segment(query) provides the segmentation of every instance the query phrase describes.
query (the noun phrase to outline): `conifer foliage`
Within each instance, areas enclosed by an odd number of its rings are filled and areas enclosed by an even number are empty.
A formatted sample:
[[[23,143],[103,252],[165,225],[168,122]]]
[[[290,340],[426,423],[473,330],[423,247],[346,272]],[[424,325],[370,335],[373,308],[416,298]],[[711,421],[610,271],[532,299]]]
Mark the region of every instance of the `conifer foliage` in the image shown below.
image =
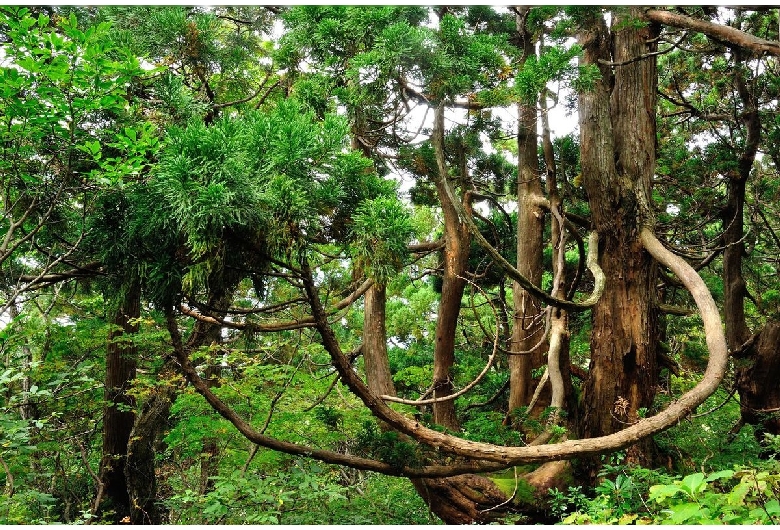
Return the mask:
[[[778,249],[778,11],[768,7],[694,8],[489,6],[91,7],[0,7],[0,351],[5,364],[0,372],[0,523],[415,523],[696,521],[771,522],[778,517],[777,410]]]

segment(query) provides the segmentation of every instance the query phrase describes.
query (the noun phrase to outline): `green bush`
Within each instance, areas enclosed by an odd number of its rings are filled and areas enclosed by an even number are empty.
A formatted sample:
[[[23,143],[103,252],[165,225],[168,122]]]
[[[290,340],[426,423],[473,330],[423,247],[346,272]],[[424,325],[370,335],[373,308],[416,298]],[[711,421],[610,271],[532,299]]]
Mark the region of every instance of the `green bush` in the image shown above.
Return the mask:
[[[641,468],[626,469],[614,479],[604,478],[595,489],[596,497],[588,498],[580,487],[570,488],[567,493],[551,490],[551,511],[566,524],[680,524],[692,525],[711,524],[780,524],[780,469],[773,460],[769,470],[738,467],[706,474],[700,472],[669,480],[654,471]],[[647,487],[648,480],[661,482]]]

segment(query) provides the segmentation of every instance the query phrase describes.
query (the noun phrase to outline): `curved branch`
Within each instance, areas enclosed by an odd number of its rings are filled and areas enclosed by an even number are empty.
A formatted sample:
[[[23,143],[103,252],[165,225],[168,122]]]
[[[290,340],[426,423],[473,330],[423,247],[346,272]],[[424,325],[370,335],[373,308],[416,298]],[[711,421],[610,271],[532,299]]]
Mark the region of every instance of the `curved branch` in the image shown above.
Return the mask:
[[[576,242],[579,256],[577,270],[570,286],[566,293],[566,298],[570,300],[572,299],[584,274],[586,260],[587,260],[585,252],[583,239],[572,223],[565,216],[566,225],[569,230],[569,232],[574,238]]]
[[[529,355],[535,352],[546,343],[546,341],[550,328],[550,307],[546,307],[539,314],[545,313],[545,328],[538,342],[528,350],[508,350],[501,348],[502,353],[509,355]],[[532,318],[536,319],[536,315]]]
[[[426,405],[436,403],[453,400],[466,393],[479,383],[493,365],[498,349],[500,334],[497,326],[493,344],[493,349],[484,368],[472,381],[457,392],[452,393],[442,397],[422,400],[410,400],[382,394],[381,398],[388,401],[416,406]],[[483,290],[473,282],[459,275],[458,277],[470,283],[486,296]],[[492,303],[490,305],[498,321],[498,316],[494,306]],[[481,322],[478,315],[474,315],[479,322],[481,327]]]
[[[336,376],[330,384],[328,388],[323,395],[318,398],[313,404],[303,409],[304,412],[308,412],[312,410],[322,403],[330,394],[333,390],[340,379],[340,377],[337,373]]]
[[[587,264],[596,279],[593,293],[583,302],[574,302],[551,296],[539,288],[526,278],[493,247],[482,235],[473,220],[459,201],[455,199],[453,191],[445,175],[440,175],[436,177],[441,180],[441,184],[449,207],[454,208],[461,222],[465,223],[474,240],[485,249],[496,264],[503,269],[509,278],[515,281],[526,290],[541,300],[551,305],[573,311],[581,311],[593,307],[600,297],[604,287],[605,279],[603,272],[597,262],[598,250],[598,235],[595,231],[591,232],[589,240],[589,250]],[[439,105],[436,110],[434,130],[442,128],[444,105]],[[437,134],[443,134],[443,130],[439,130]]]
[[[237,105],[248,102],[257,97],[265,86],[269,79],[271,74],[267,72],[266,76],[256,90],[256,91],[245,97],[237,100],[216,104],[213,105],[213,109],[217,110]],[[279,82],[278,80],[271,88],[275,87]]]
[[[308,265],[304,263],[305,274],[302,278],[323,343],[344,383],[376,417],[401,432],[442,451],[478,460],[500,463],[506,468],[522,463],[543,462],[606,453],[627,447],[640,440],[666,430],[684,418],[716,390],[725,373],[728,359],[728,353],[717,307],[704,282],[686,262],[665,249],[648,229],[643,229],[641,235],[642,242],[653,257],[677,274],[692,294],[702,314],[710,354],[708,366],[702,379],[696,386],[656,415],[643,419],[614,434],[583,440],[570,440],[548,445],[517,447],[509,447],[467,440],[430,429],[392,409],[378,396],[372,393],[350,366],[340,347],[322,306]]]
[[[702,33],[708,36],[757,53],[767,53],[771,55],[780,56],[780,42],[766,40],[728,26],[714,23],[667,11],[654,9],[646,9],[645,16],[648,20],[680,28],[688,29]]]
[[[486,401],[485,402],[468,404],[464,409],[464,412],[474,408],[478,408],[483,407],[490,405],[496,401],[509,387],[511,381],[508,378],[502,385],[497,392]]]
[[[211,391],[192,365],[183,345],[181,336],[173,312],[169,310],[166,314],[167,327],[170,335],[176,358],[184,375],[193,386],[206,400],[216,412],[229,421],[250,441],[261,446],[286,453],[313,458],[328,463],[348,466],[353,468],[374,471],[387,475],[413,477],[445,477],[480,471],[487,469],[496,470],[503,468],[503,465],[492,462],[470,462],[447,465],[433,465],[417,468],[393,466],[376,460],[319,449],[280,440],[263,434],[254,428]]]

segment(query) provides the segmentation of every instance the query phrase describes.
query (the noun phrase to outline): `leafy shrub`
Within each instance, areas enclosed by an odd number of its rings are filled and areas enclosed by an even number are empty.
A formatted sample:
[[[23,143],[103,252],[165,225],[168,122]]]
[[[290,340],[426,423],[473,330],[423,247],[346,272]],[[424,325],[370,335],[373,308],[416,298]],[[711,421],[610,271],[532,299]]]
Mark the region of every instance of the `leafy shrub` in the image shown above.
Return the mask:
[[[705,474],[700,472],[673,479],[643,468],[626,469],[614,479],[605,478],[595,489],[596,497],[588,498],[579,487],[571,488],[565,493],[551,489],[551,509],[554,515],[560,517],[565,524],[755,524],[780,524],[780,471],[772,461],[773,470],[766,470],[738,467],[732,470],[723,470]],[[648,487],[647,480],[662,482]]]
[[[717,471],[708,475],[697,473],[689,475],[668,485],[657,485],[650,488],[649,500],[656,504],[660,509],[653,522],[679,524],[780,524],[780,476],[777,472],[761,471],[754,469],[738,469]]]

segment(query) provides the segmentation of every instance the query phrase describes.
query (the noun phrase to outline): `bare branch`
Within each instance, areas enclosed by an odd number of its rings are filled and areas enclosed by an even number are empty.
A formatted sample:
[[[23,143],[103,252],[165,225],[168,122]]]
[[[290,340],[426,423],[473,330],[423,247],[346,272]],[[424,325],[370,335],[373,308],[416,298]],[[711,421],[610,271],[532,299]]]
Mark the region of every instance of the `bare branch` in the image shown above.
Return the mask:
[[[498,350],[498,346],[500,334],[497,327],[493,343],[493,349],[483,370],[468,384],[458,391],[439,398],[412,400],[395,397],[397,396],[382,395],[381,398],[388,401],[416,406],[426,405],[436,403],[453,400],[465,394],[478,384],[487,373],[493,364]],[[463,279],[470,283],[487,297],[483,290],[478,286],[466,278],[459,276],[459,278]],[[496,316],[496,320],[499,320],[494,306],[490,304],[491,308]],[[480,321],[479,316],[475,315],[477,321]]]
[[[688,29],[702,33],[708,36],[757,53],[766,53],[771,55],[780,56],[780,42],[763,39],[731,27],[702,20],[677,13],[650,8],[645,11],[645,16],[648,20],[680,28]]]

